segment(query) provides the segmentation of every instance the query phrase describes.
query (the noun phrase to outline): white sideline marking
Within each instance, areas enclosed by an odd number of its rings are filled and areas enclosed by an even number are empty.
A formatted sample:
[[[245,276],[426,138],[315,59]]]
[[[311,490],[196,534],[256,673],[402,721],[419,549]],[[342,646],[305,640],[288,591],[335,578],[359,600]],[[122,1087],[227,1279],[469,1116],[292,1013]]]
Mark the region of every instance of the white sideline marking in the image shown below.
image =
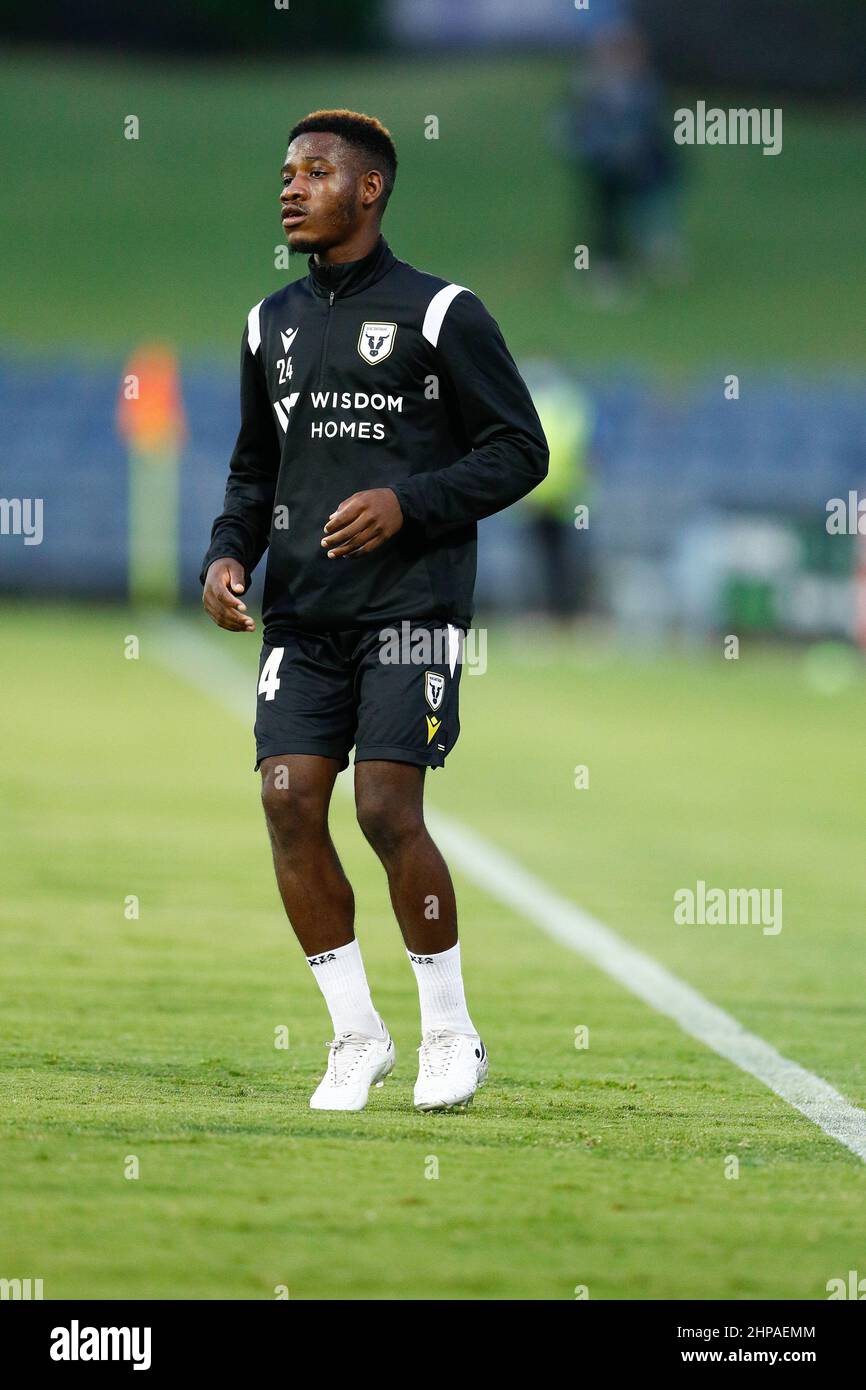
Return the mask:
[[[525,917],[546,934],[581,955],[655,1010],[676,1022],[682,1030],[757,1079],[862,1160],[866,1162],[866,1112],[851,1104],[830,1084],[784,1056],[646,954],[629,944],[612,930],[558,894],[471,829],[427,805],[425,813],[429,827],[451,862],[493,898]],[[219,651],[192,623],[168,618],[151,627],[156,655],[170,670],[252,724],[255,705],[255,671],[247,677],[234,659]],[[345,792],[351,789],[345,773],[337,779]]]

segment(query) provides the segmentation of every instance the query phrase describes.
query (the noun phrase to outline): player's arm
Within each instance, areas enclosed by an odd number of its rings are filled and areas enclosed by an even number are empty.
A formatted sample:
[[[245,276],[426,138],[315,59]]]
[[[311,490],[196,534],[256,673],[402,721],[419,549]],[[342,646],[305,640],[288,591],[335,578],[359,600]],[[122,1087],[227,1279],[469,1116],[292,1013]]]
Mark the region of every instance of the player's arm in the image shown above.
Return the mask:
[[[466,525],[498,512],[526,495],[546,477],[548,462],[547,443],[529,392],[508,350],[498,325],[475,295],[464,291],[450,304],[440,332],[436,350],[441,366],[440,401],[447,391],[460,416],[471,448],[462,458],[442,468],[415,474],[393,487],[403,515],[432,533]]]
[[[214,523],[210,544],[202,565],[203,603],[210,616],[219,626],[236,631],[252,631],[255,626],[239,596],[248,588],[251,575],[267,547],[271,524],[280,457],[278,441],[261,362],[250,349],[248,331],[245,327],[241,348],[241,423],[230,465],[223,510]]]

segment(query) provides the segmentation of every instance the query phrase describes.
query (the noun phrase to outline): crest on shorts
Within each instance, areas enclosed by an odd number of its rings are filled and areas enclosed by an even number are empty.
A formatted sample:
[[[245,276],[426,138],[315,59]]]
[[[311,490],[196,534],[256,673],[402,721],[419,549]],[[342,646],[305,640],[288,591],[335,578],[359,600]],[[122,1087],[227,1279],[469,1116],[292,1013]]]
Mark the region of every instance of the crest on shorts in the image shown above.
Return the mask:
[[[388,357],[392,351],[398,326],[394,323],[373,322],[365,321],[362,325],[358,342],[358,351],[362,358],[373,366]]]
[[[430,708],[434,711],[438,710],[441,705],[444,693],[445,678],[442,674],[429,670],[425,675],[425,697]]]

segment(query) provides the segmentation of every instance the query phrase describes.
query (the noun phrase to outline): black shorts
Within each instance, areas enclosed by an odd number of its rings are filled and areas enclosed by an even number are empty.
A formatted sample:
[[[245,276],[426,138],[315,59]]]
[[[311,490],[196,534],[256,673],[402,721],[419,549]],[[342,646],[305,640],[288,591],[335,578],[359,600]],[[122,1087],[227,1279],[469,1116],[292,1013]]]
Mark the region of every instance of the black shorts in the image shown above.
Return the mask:
[[[265,757],[293,754],[311,754],[338,759],[342,769],[348,765],[350,748],[355,745],[355,761],[381,759],[432,767],[440,767],[459,736],[458,695],[464,632],[455,626],[434,621],[324,633],[294,632],[286,635],[284,647],[264,643],[260,661],[255,729],[257,768]]]

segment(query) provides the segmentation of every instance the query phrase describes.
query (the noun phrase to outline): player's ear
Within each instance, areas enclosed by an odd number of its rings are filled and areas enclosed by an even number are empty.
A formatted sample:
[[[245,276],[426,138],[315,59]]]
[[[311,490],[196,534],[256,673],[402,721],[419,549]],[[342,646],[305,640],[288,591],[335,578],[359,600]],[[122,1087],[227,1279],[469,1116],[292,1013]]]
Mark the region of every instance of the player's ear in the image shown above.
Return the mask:
[[[370,206],[378,200],[383,190],[384,182],[381,173],[376,170],[370,170],[362,176],[362,200],[365,206]]]

